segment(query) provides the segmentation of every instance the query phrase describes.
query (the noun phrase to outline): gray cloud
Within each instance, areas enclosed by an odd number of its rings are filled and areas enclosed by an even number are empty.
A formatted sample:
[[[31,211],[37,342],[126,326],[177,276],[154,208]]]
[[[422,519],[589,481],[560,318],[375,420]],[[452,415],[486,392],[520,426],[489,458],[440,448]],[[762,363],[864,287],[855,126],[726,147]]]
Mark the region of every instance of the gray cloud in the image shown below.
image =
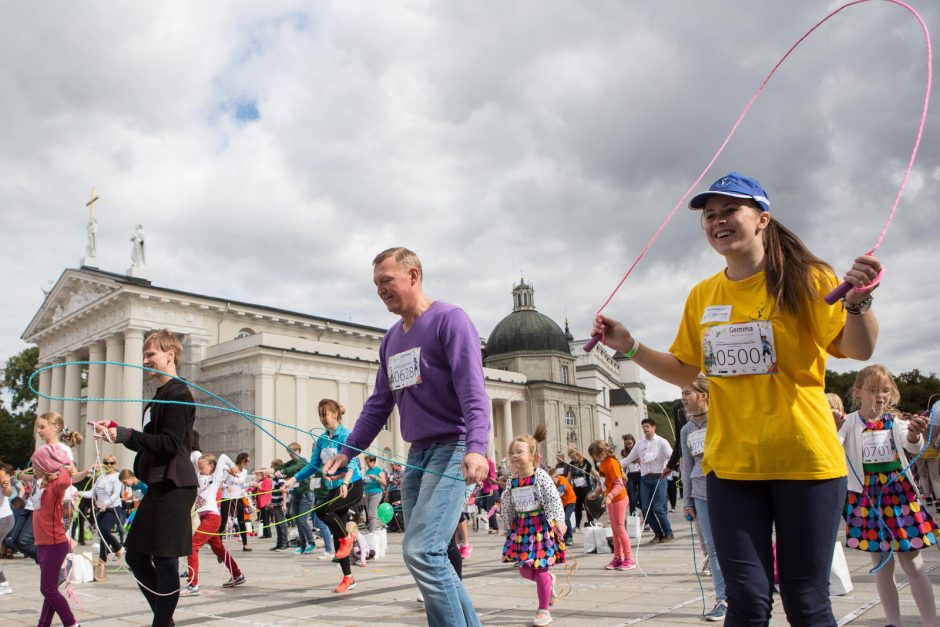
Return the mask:
[[[148,235],[151,279],[161,285],[378,325],[393,321],[372,294],[370,258],[387,245],[407,243],[424,257],[430,293],[466,307],[484,337],[511,307],[509,290],[521,271],[536,285],[538,309],[560,322],[567,313],[575,336],[586,336],[594,312],[724,138],[747,99],[781,55],[827,8],[814,1],[552,2],[503,3],[202,3],[194,6],[155,2],[119,12],[88,3],[71,3],[51,12],[20,2],[0,7],[0,52],[3,56],[0,162],[4,227],[0,234],[8,311],[0,325],[0,355],[21,349],[18,337],[41,302],[39,287],[79,261],[84,245],[85,200],[92,184],[98,187],[99,251],[102,268],[121,272],[128,266],[132,225],[142,222]],[[847,9],[806,41],[773,79],[701,187],[731,168],[759,177],[771,193],[776,215],[840,270],[871,246],[889,209],[908,158],[923,90],[923,43],[917,23],[898,6],[872,2]],[[936,258],[929,244],[940,183],[939,110],[935,105],[907,194],[881,251],[889,272],[877,299],[883,332],[876,357],[895,369],[937,370],[940,338],[923,313],[937,308]],[[688,287],[723,266],[703,239],[696,216],[682,208],[609,307],[652,346],[669,346]],[[933,30],[940,30],[937,4],[915,2]],[[655,396],[673,396],[671,387],[647,379]],[[832,360],[833,369],[855,368],[857,364]]]

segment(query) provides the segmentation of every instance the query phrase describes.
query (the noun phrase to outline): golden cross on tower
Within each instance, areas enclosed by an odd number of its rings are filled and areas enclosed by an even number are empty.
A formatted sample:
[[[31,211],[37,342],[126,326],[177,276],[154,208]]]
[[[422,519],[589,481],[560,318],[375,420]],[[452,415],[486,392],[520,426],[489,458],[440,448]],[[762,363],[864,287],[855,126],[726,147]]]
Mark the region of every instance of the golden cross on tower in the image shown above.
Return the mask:
[[[99,198],[95,193],[95,189],[96,188],[92,187],[91,194],[91,198],[86,204],[87,207],[89,207],[89,223],[94,222],[94,204]]]

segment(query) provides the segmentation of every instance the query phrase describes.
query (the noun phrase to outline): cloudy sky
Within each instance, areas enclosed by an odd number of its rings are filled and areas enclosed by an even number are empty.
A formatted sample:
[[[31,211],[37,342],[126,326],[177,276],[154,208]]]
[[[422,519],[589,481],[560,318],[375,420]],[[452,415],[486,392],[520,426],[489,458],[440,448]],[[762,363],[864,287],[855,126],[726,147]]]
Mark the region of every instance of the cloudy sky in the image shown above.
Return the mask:
[[[0,262],[6,306],[0,322],[0,355],[3,359],[26,346],[19,338],[43,300],[40,289],[83,256],[89,192],[96,186],[99,267],[120,273],[129,266],[133,225],[143,223],[153,284],[386,327],[394,320],[373,294],[370,260],[389,245],[407,244],[423,257],[429,294],[465,307],[485,337],[512,306],[510,290],[522,271],[535,286],[537,309],[585,338],[594,312],[664,218],[699,174],[764,76],[792,43],[837,4],[815,0],[527,1],[61,3],[53,10],[42,3],[0,3],[0,209]],[[758,177],[769,191],[776,215],[841,272],[873,244],[893,201],[910,152],[923,97],[926,64],[922,31],[910,13],[895,4],[873,1],[845,10],[805,41],[772,81],[705,182],[733,169]],[[883,326],[876,358],[894,370],[940,371],[940,347],[936,204],[940,189],[940,102],[931,112],[915,171],[880,253],[889,271],[874,304]],[[653,347],[669,346],[689,287],[724,266],[706,244],[696,215],[682,209],[607,309]],[[940,33],[940,4],[911,0],[933,31]],[[674,398],[676,389],[648,378],[652,398]],[[831,369],[855,369],[857,363],[831,360]]]

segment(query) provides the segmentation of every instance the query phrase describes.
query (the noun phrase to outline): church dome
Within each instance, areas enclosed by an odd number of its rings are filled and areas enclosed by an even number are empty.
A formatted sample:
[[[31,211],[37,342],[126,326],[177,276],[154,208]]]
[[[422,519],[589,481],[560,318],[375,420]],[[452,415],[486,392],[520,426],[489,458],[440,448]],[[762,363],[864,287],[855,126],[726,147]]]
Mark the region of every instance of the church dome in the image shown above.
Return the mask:
[[[486,343],[486,352],[487,358],[518,351],[532,352],[537,351],[556,351],[570,354],[570,347],[564,333],[557,323],[534,309],[534,288],[523,280],[513,288],[514,304],[514,311],[497,324],[491,333]]]

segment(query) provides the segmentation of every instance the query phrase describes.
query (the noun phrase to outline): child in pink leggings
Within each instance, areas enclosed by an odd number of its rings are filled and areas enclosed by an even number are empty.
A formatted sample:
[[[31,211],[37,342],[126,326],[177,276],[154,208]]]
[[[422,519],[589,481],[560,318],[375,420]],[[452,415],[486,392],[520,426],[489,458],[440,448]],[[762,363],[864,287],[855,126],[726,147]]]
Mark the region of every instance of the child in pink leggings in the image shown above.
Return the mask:
[[[545,471],[537,467],[537,444],[545,439],[546,429],[543,425],[537,428],[534,436],[526,434],[513,439],[509,451],[509,462],[514,475],[501,497],[501,511],[507,531],[507,538],[503,551],[503,561],[517,563],[524,578],[534,581],[537,587],[538,609],[532,625],[548,625],[552,620],[549,608],[553,601],[555,576],[549,571],[553,565],[565,562],[565,548],[563,537],[566,531],[564,511],[559,494],[552,480]]]
[[[71,485],[71,477],[75,472],[75,468],[61,448],[46,443],[34,453],[31,460],[36,478],[44,483],[40,508],[35,511],[32,521],[40,573],[40,589],[44,598],[38,627],[50,627],[56,613],[65,627],[77,625],[67,600],[58,589],[59,572],[71,547],[64,528],[62,503],[64,493]]]
[[[618,459],[614,456],[609,444],[603,440],[596,440],[589,447],[589,453],[594,460],[599,463],[599,470],[604,479],[605,489],[605,497],[604,502],[607,508],[613,535],[614,551],[614,556],[611,562],[605,566],[605,570],[614,570],[625,571],[636,568],[636,563],[633,559],[630,540],[625,527],[625,520],[626,510],[629,502],[624,484],[622,469]]]

